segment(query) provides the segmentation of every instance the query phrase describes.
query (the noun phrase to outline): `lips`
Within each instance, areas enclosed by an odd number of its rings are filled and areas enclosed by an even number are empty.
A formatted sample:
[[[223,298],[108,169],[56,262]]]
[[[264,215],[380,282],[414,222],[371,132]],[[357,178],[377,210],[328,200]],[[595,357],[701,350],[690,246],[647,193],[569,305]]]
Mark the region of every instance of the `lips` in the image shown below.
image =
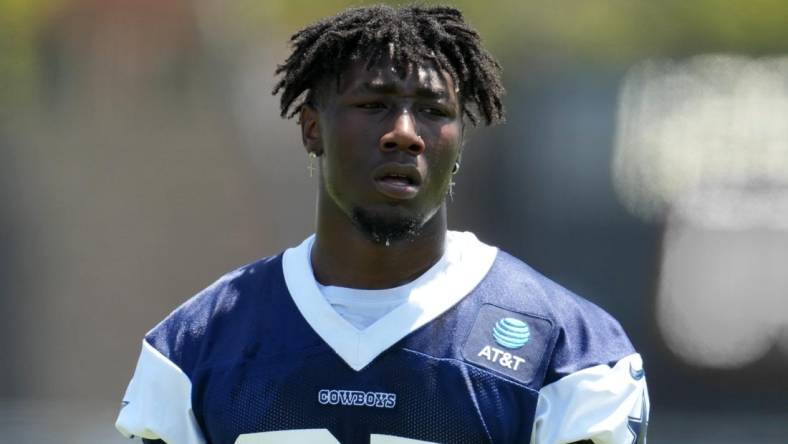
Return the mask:
[[[422,180],[421,175],[416,166],[396,163],[387,163],[375,169],[372,175],[376,189],[382,194],[392,199],[399,200],[405,200],[414,198],[418,193]]]

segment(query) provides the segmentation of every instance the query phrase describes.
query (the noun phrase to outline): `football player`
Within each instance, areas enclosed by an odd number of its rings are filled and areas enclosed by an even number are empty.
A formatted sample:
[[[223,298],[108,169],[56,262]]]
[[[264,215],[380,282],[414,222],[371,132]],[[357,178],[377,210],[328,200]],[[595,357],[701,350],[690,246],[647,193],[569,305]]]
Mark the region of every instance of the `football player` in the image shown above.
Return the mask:
[[[424,6],[353,8],[302,29],[292,37],[293,52],[277,70],[282,116],[298,116],[310,171],[317,170],[318,204],[316,233],[290,249],[230,272],[178,308],[145,336],[136,370],[126,392],[116,426],[125,436],[172,444],[261,444],[265,443],[356,444],[435,443],[562,443],[631,444],[644,442],[649,405],[642,362],[617,322],[601,309],[552,282],[517,259],[478,240],[472,233],[447,231],[446,200],[460,167],[465,125],[498,123],[503,117],[501,70],[456,8]]]

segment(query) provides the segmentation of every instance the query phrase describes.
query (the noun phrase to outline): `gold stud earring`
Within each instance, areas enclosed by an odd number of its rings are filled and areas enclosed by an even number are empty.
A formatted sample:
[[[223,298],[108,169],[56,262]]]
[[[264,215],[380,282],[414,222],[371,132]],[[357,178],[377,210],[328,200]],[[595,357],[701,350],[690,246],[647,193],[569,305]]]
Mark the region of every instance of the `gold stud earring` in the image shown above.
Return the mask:
[[[459,170],[460,166],[460,164],[458,160],[454,165],[451,171],[451,175],[450,180],[448,193],[449,195],[450,201],[453,201],[453,189],[456,184],[453,179],[453,176],[456,175]]]
[[[313,177],[313,174],[316,169],[314,165],[315,160],[318,156],[313,152],[309,152],[308,157],[309,161],[307,168],[309,172],[309,178]]]

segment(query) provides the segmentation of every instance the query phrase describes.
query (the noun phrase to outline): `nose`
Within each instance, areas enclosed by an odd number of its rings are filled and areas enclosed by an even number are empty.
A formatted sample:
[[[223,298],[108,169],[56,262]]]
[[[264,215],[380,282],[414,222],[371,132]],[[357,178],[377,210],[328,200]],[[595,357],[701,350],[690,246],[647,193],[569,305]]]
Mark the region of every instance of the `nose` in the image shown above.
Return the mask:
[[[391,129],[380,138],[379,146],[382,151],[402,150],[414,155],[421,154],[425,149],[425,145],[423,139],[418,134],[415,121],[413,117],[407,110],[404,110],[397,115],[395,120]]]

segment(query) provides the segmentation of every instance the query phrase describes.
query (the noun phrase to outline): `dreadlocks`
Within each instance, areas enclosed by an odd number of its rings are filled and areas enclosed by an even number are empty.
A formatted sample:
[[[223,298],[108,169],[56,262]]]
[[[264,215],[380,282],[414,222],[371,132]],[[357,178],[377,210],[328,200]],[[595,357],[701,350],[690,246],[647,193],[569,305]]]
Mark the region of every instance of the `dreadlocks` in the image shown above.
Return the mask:
[[[281,93],[281,116],[290,118],[299,113],[304,103],[310,103],[320,82],[331,77],[337,77],[354,61],[367,60],[366,69],[385,59],[390,61],[402,73],[412,64],[435,63],[439,68],[448,72],[459,89],[464,113],[475,126],[481,117],[487,125],[502,121],[504,112],[502,101],[504,90],[500,77],[501,67],[482,45],[480,37],[464,20],[460,11],[449,6],[408,6],[398,9],[382,5],[354,8],[315,23],[295,33],[290,40],[294,50],[284,64],[277,66],[276,75],[281,75],[273,90],[273,94]],[[304,99],[298,100],[305,93]]]

